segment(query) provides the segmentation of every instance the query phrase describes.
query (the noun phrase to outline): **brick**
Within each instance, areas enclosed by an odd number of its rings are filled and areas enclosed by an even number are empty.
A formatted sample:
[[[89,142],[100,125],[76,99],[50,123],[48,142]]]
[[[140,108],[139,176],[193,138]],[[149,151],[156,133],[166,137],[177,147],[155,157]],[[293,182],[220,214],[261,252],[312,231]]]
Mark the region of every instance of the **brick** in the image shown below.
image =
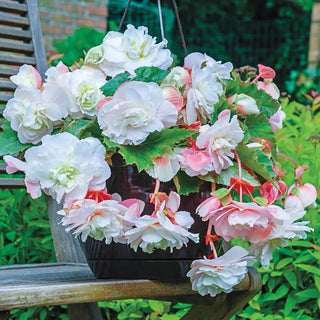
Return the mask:
[[[94,21],[90,19],[78,19],[77,21],[77,25],[80,27],[92,27],[92,29],[95,25]]]
[[[49,15],[49,13],[45,11],[40,11],[40,17],[41,21],[46,20],[48,19]]]
[[[70,4],[70,3],[68,4],[64,7],[62,9],[72,13],[84,14],[85,12],[85,6]]]
[[[94,15],[98,16],[105,17],[108,15],[108,11],[107,8],[103,7],[90,6],[89,9],[89,15]]]
[[[64,34],[67,36],[71,35],[74,31],[74,29],[67,27],[65,28],[64,29]]]
[[[67,15],[57,13],[53,15],[53,21],[60,24],[71,24],[74,20],[75,19],[71,17],[73,16]]]
[[[106,20],[100,20],[95,22],[95,27],[100,30],[104,32],[105,32],[107,28],[107,24]]]
[[[45,8],[52,8],[52,9],[56,8],[56,4],[54,0],[42,0],[40,3],[40,8],[44,7]]]

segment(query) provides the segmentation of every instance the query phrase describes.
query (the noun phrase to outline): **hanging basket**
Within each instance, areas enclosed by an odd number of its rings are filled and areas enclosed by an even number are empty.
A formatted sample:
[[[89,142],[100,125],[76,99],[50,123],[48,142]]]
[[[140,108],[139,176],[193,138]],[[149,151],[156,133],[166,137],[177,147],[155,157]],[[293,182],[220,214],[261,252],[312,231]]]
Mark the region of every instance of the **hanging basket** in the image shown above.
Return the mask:
[[[210,196],[210,184],[204,183],[197,193],[193,193],[187,196],[181,196],[180,210],[185,210],[191,212],[192,216],[195,221],[190,230],[193,233],[199,233],[200,239],[200,243],[189,242],[187,247],[185,246],[180,249],[175,249],[171,253],[169,249],[165,250],[155,249],[152,254],[145,253],[138,247],[137,253],[127,245],[113,242],[108,245],[103,241],[96,240],[89,237],[85,242],[81,242],[89,265],[96,278],[131,279],[150,279],[163,280],[170,279],[185,278],[188,271],[193,260],[201,258],[205,255],[210,254],[209,248],[205,243],[206,226],[198,215],[193,214],[196,208],[199,204]],[[151,214],[155,206],[149,202],[149,195],[153,192],[155,181],[147,173],[143,172],[139,173],[135,166],[125,165],[119,155],[113,157],[112,175],[108,182],[107,187],[109,193],[118,193],[122,199],[136,198],[145,202],[145,207],[144,214]],[[162,184],[162,191],[168,193],[175,190],[173,182],[169,182]]]

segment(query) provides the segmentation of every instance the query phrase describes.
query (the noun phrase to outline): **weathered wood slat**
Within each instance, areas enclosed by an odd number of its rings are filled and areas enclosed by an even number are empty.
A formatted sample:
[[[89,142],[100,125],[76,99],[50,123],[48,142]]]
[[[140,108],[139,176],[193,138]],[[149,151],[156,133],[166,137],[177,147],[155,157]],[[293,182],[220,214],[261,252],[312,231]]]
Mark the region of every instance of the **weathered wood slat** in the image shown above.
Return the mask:
[[[17,86],[13,83],[14,82],[4,80],[0,80],[0,90],[9,91],[14,91]]]
[[[6,163],[0,163],[0,173],[6,173],[6,169],[7,165]]]
[[[59,264],[46,266],[42,264],[30,267],[26,265],[22,266],[6,267],[0,267],[0,310],[4,310],[37,306],[93,302],[97,301],[121,299],[136,298],[145,298],[152,299],[168,297],[187,296],[199,296],[191,288],[190,280],[164,282],[145,280],[104,280],[94,279],[92,273],[86,264]],[[244,280],[237,285],[234,289],[236,291],[242,291],[250,289],[250,277],[248,274]]]
[[[27,17],[23,17],[15,15],[3,14],[5,13],[0,12],[0,24],[3,25],[12,26],[17,27],[28,28],[29,24],[29,20]]]
[[[26,14],[27,12],[27,8],[26,4],[21,3],[14,1],[0,1],[0,10],[3,12],[13,13]]]
[[[9,77],[18,73],[18,69],[17,68],[5,67],[0,67],[0,77],[9,78]],[[0,49],[1,47],[1,40],[0,42]]]
[[[29,30],[22,30],[16,29],[9,27],[0,27],[0,37],[8,39],[21,40],[27,41],[31,41],[31,31]]]
[[[25,188],[24,178],[0,178],[0,187],[3,188]]]
[[[0,93],[0,104],[6,104],[9,99],[13,98],[13,95],[10,94]],[[2,111],[1,114],[2,116]]]
[[[7,41],[0,39],[0,50],[3,51],[13,52],[22,53],[32,54],[34,51],[33,45],[28,43],[19,42],[13,41]]]
[[[0,54],[0,63],[4,64],[15,65],[30,64],[35,65],[36,63],[36,61],[34,57],[23,56],[10,54]]]

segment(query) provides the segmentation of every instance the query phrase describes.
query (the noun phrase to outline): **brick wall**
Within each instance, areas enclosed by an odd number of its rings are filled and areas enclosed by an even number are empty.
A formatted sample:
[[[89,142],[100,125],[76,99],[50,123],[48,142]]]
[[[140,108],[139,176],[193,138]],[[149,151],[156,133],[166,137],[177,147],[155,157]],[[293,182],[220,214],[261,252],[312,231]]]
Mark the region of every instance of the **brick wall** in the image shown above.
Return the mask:
[[[73,33],[73,31],[81,27],[88,26],[97,29],[98,31],[105,32],[106,30],[107,4],[107,0],[38,0],[43,35],[46,52],[50,53],[55,49],[52,45],[53,40],[61,40]]]

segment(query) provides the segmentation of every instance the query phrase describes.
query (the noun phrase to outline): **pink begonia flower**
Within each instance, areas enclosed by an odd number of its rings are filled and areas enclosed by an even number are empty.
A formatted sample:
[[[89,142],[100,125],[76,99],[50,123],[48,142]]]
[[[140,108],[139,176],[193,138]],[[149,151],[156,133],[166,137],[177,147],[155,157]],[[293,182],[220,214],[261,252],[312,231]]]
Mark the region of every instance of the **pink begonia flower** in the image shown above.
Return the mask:
[[[111,101],[105,103],[100,109],[98,113],[98,122],[102,131],[103,135],[107,136],[111,141],[120,144],[132,144],[137,145],[145,141],[151,132],[160,131],[164,128],[174,126],[176,123],[178,114],[174,105],[168,101],[163,99],[161,88],[156,83],[135,81],[124,83],[124,84],[117,89]]]
[[[243,139],[244,134],[238,122],[236,114],[233,116],[230,122],[230,110],[225,110],[219,114],[218,119],[212,126],[205,125],[200,128],[200,133],[196,141],[196,146],[201,149],[205,151],[210,155],[211,159],[212,168],[216,173],[220,174],[223,169],[227,169],[228,167],[233,165],[231,158],[234,158],[234,155],[232,151],[236,148],[237,144],[241,142]]]
[[[18,169],[25,169],[25,181],[32,198],[38,198],[41,194],[41,189],[60,203],[62,199],[67,202],[77,199],[83,199],[89,190],[102,190],[105,186],[106,180],[110,177],[111,173],[110,167],[105,160],[105,148],[98,139],[90,137],[81,140],[69,133],[65,132],[51,136],[47,135],[42,138],[42,145],[30,148],[25,152],[26,168],[18,160],[14,160],[9,156],[3,158],[9,162],[9,171],[12,171],[14,166]]]
[[[281,181],[272,183],[269,180],[262,185],[259,186],[261,197],[267,199],[268,203],[268,205],[272,204],[277,200],[281,199],[282,196],[286,193],[287,189],[287,187],[285,183]],[[278,188],[274,185],[278,183]]]
[[[200,259],[192,262],[191,269],[187,274],[191,281],[193,290],[198,291],[199,294],[203,296],[208,294],[213,297],[222,292],[228,293],[232,291],[232,288],[240,282],[244,278],[248,271],[247,267],[252,265],[256,260],[254,257],[250,256],[248,252],[243,248],[238,246],[234,246],[223,255],[215,259]]]
[[[248,241],[255,243],[265,240],[271,232],[273,228],[273,217],[268,207],[259,206],[255,203],[247,203],[232,201],[230,203],[215,210],[208,212],[208,214],[203,213],[203,220],[205,221],[210,220],[215,229],[216,234],[222,237],[227,241],[241,237],[244,241]]]
[[[171,253],[174,248],[180,249],[183,245],[187,245],[189,238],[195,242],[199,242],[199,235],[188,232],[188,230],[194,221],[189,212],[185,211],[177,211],[180,204],[180,196],[174,192],[170,192],[169,197],[160,197],[164,199],[161,204],[157,203],[155,212],[152,216],[146,215],[139,217],[134,217],[128,220],[128,222],[134,224],[135,227],[124,233],[128,243],[136,252],[139,246],[144,252],[151,253],[156,248],[164,250],[170,248]]]
[[[27,87],[35,89],[40,89],[42,85],[42,81],[41,77],[39,73],[33,66],[24,64],[20,67],[18,72],[17,74],[10,77],[11,81],[18,86]]]
[[[301,166],[297,167],[294,171],[295,175],[295,177],[294,177],[296,181],[302,178],[303,174],[305,170],[309,169],[309,166]]]
[[[265,66],[261,64],[258,64],[259,75],[263,78],[266,79],[274,79],[276,75],[275,71],[270,67],[269,66]]]
[[[317,197],[317,191],[315,187],[311,184],[307,183],[303,185],[297,185],[295,184],[290,187],[288,191],[289,196],[286,198],[285,203],[296,197],[300,200],[304,208],[311,205],[314,205]]]
[[[282,111],[281,107],[279,107],[278,111],[272,115],[269,119],[269,121],[274,132],[275,131],[280,130],[282,127],[282,123],[285,118],[286,118],[286,114]]]
[[[180,162],[181,169],[183,170],[190,176],[206,175],[210,171],[212,170],[211,159],[210,155],[207,151],[201,150],[194,145],[192,148],[185,148],[181,150],[177,157]]]
[[[261,265],[266,269],[268,269],[273,256],[272,253],[274,249],[287,246],[289,240],[294,239],[306,239],[307,237],[306,233],[314,230],[306,225],[310,222],[306,221],[294,222],[297,220],[302,218],[305,214],[304,209],[299,199],[296,197],[285,201],[285,209],[275,205],[268,207],[274,218],[274,228],[267,239],[259,243],[254,243],[249,246],[249,252],[257,257],[261,261]]]
[[[196,212],[199,216],[203,218],[207,216],[212,212],[221,207],[221,201],[219,200],[220,199],[214,196],[209,198],[204,201],[196,208]]]
[[[163,156],[159,157],[156,158],[155,162],[153,167],[145,169],[145,170],[150,176],[163,182],[166,182],[171,180],[177,173],[180,168],[180,165],[176,155],[174,154],[164,154]]]
[[[258,81],[257,84],[258,89],[261,90],[262,90],[269,94],[273,99],[278,100],[280,96],[280,92],[277,86],[272,82]]]
[[[236,94],[228,98],[228,99],[229,104],[235,104],[235,108],[238,112],[240,114],[244,116],[248,114],[257,114],[260,112],[255,99],[245,94]]]
[[[116,242],[125,243],[124,234],[127,228],[125,220],[128,212],[130,213],[130,218],[132,215],[132,211],[139,211],[137,214],[141,213],[144,207],[144,202],[137,199],[130,199],[131,205],[127,207],[120,202],[112,199],[99,202],[89,199],[84,199],[82,200],[75,201],[70,209],[57,211],[59,214],[64,216],[61,222],[63,226],[65,226],[67,231],[75,229],[73,233],[76,235],[81,234],[82,241],[85,242],[88,236],[100,241],[104,239],[106,244],[110,244],[112,241]]]
[[[164,99],[172,103],[175,107],[178,113],[179,113],[184,106],[184,100],[179,90],[172,86],[166,85],[161,85],[162,94]]]

